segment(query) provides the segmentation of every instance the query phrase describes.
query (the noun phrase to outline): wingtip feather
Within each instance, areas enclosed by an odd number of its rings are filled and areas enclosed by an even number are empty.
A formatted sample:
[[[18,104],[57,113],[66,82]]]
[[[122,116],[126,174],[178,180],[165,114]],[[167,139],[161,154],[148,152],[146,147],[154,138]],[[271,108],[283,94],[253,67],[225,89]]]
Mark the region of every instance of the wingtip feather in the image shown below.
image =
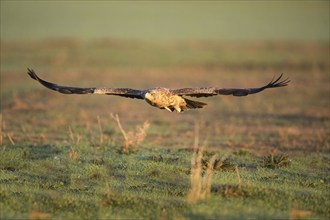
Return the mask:
[[[289,78],[287,78],[281,81],[279,80],[282,78],[283,74],[282,72],[279,77],[275,80],[273,79],[275,78],[274,76],[270,83],[266,86],[269,88],[282,87],[287,86],[290,81]]]
[[[35,80],[39,80],[38,76],[36,74],[33,69],[27,68],[28,72],[27,72],[30,77]]]

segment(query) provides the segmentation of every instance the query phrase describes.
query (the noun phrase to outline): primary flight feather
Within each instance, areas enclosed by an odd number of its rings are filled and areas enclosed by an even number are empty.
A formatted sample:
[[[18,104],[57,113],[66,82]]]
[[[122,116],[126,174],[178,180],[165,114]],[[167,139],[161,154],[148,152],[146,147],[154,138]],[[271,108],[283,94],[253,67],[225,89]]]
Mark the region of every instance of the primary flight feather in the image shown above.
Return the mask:
[[[203,88],[192,88],[170,89],[161,87],[157,87],[149,89],[140,90],[128,88],[84,88],[58,85],[44,80],[37,76],[37,75],[32,69],[28,69],[28,73],[31,78],[37,81],[44,86],[48,88],[64,94],[97,94],[114,95],[131,98],[143,99],[152,106],[167,110],[171,112],[175,111],[180,112],[189,109],[201,108],[207,104],[205,103],[191,100],[182,96],[201,97],[205,97],[219,95],[224,95],[245,96],[257,93],[269,88],[275,88],[287,86],[290,81],[288,78],[281,81],[283,74],[282,74],[276,79],[274,79],[264,86],[257,88],[245,88],[241,89],[233,88],[217,88],[213,87]]]

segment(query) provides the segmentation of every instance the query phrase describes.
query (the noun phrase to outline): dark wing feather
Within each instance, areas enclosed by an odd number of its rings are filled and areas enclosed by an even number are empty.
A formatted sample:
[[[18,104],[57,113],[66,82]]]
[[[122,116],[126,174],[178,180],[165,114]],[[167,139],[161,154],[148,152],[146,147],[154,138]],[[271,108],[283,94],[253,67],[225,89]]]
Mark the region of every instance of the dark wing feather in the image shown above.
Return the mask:
[[[83,88],[77,87],[63,86],[48,82],[38,77],[34,71],[30,69],[28,69],[28,73],[31,78],[37,81],[44,86],[52,90],[65,94],[99,94],[112,95],[116,95],[130,98],[134,98],[143,99],[143,95],[142,97],[143,92],[142,90],[138,90],[126,88]]]
[[[274,77],[272,81],[271,81],[266,85],[262,87],[257,88],[253,88],[235,89],[216,89],[216,93],[220,95],[227,95],[242,96],[246,96],[250,94],[254,94],[262,91],[269,88],[274,88],[287,86],[290,81],[288,78],[280,81],[283,75],[283,73],[275,80],[274,81]]]
[[[216,89],[212,87],[208,87],[210,88],[186,88],[171,90],[172,94],[178,95],[182,95],[196,97],[206,97],[210,96],[219,95],[216,93]]]
[[[171,90],[172,93],[178,95],[182,95],[196,97],[205,97],[217,95],[229,95],[240,96],[244,96],[257,93],[269,88],[275,88],[280,87],[287,86],[290,81],[291,80],[287,79],[280,81],[281,77],[282,78],[283,74],[281,74],[275,81],[274,79],[266,85],[262,87],[258,88],[245,88],[241,89],[231,88],[218,89],[213,87],[205,88],[187,88]]]

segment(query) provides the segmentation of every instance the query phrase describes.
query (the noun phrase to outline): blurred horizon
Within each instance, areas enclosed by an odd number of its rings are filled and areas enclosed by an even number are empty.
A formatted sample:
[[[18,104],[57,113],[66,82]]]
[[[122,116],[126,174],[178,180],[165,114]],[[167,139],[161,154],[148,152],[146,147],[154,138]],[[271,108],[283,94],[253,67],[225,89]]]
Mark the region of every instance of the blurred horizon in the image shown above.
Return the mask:
[[[95,2],[83,1],[58,1],[45,2],[39,1],[1,1],[1,40],[9,41],[54,39],[55,38],[74,38],[84,40],[91,40],[109,38],[131,40],[154,41],[197,40],[228,41],[324,41],[329,42],[329,1],[277,1],[265,2],[261,1],[209,2],[151,2],[147,1],[135,2],[99,1]]]

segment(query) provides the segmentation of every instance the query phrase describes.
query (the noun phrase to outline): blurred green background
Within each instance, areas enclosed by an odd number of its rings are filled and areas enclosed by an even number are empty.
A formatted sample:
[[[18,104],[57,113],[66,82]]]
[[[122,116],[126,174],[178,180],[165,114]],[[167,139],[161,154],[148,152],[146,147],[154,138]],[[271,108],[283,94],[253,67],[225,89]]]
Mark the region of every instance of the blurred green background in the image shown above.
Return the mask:
[[[70,37],[87,40],[101,38],[137,39],[141,40],[152,41],[184,40],[188,39],[249,41],[270,40],[329,41],[329,1],[237,1],[175,2],[161,2],[143,1],[139,2],[85,1],[1,1],[1,40],[38,40],[47,38]]]

